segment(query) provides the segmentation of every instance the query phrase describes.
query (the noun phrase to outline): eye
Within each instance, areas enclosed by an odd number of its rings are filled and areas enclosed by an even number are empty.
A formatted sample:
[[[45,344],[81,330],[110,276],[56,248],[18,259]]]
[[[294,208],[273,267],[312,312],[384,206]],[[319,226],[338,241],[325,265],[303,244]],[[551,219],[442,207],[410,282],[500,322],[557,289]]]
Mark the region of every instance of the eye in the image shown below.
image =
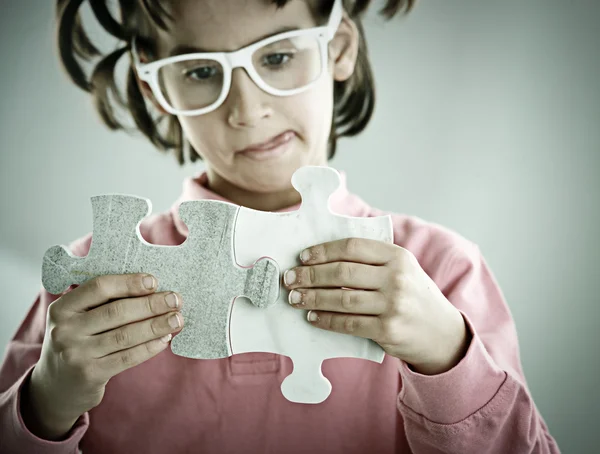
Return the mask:
[[[198,80],[203,81],[215,76],[218,72],[218,68],[214,66],[201,66],[185,72],[185,76],[194,80]]]
[[[275,53],[264,56],[264,62],[266,66],[280,66],[285,64],[289,62],[293,57],[293,53]]]

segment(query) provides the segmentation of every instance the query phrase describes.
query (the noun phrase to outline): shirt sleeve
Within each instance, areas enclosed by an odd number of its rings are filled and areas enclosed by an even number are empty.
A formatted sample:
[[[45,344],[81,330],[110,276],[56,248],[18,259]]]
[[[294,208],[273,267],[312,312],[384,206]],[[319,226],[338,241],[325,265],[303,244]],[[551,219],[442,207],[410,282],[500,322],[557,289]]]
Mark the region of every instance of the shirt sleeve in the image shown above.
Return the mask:
[[[440,270],[439,288],[448,300],[459,309],[472,336],[470,344],[464,357],[453,369],[438,375],[428,376],[414,372],[405,362],[400,361],[402,388],[398,396],[397,407],[404,419],[407,438],[414,454],[487,454],[522,453],[555,454],[560,452],[533,400],[527,388],[520,360],[516,327],[503,295],[489,267],[475,243],[469,251],[457,246],[451,250]]]
[[[42,289],[23,320],[6,348],[0,370],[0,453],[9,452],[15,454],[27,453],[46,454],[77,454],[79,450],[79,443],[89,426],[89,416],[87,412],[81,416],[62,440],[56,441],[45,440],[32,433],[24,423],[20,409],[21,396],[23,388],[27,383],[36,364],[40,357],[46,326],[46,318],[48,306],[61,295],[52,295]],[[86,243],[83,239],[73,243],[70,247],[74,254],[81,256],[85,255],[89,246],[89,238]]]

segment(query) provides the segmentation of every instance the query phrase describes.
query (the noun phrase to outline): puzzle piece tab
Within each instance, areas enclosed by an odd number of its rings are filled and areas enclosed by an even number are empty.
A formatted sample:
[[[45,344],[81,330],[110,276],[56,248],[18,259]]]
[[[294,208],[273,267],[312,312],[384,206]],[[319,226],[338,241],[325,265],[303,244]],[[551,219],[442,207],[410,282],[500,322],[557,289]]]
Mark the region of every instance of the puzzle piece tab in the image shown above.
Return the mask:
[[[176,291],[183,296],[185,303],[182,310],[186,325],[172,341],[173,352],[184,357],[210,359],[230,356],[229,327],[231,308],[235,299],[240,296],[248,297],[255,306],[263,308],[275,303],[279,293],[279,269],[276,262],[265,257],[245,267],[237,266],[233,256],[233,228],[239,207],[225,202],[205,200],[184,202],[180,206],[180,216],[189,228],[189,236],[183,244],[176,246],[152,245],[144,240],[139,231],[139,223],[152,211],[149,199],[124,195],[105,195],[92,198],[94,221],[91,247],[87,257],[75,257],[63,246],[54,246],[45,253],[42,268],[42,283],[50,293],[60,294],[73,284],[81,284],[96,276],[112,274],[149,273],[157,277],[159,285],[157,291]]]

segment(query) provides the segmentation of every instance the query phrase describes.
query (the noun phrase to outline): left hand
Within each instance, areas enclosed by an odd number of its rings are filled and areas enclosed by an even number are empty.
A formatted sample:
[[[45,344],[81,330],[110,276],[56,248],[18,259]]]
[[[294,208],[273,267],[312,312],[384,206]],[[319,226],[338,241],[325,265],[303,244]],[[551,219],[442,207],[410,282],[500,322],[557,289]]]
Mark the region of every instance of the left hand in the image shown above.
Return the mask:
[[[322,329],[368,338],[376,342],[390,355],[405,361],[417,372],[428,375],[435,375],[451,369],[463,358],[470,342],[470,333],[459,310],[451,304],[421,267],[413,254],[400,246],[373,240],[351,238],[313,246],[303,251],[300,256],[303,265],[286,271],[283,284],[290,290],[290,304],[295,308],[309,310],[308,317],[311,324]]]

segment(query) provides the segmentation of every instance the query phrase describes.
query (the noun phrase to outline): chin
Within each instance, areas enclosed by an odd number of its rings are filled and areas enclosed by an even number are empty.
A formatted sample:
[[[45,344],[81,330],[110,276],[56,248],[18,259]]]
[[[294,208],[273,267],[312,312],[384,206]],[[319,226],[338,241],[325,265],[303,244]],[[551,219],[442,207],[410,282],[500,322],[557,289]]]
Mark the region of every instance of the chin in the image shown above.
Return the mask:
[[[238,186],[246,190],[259,193],[268,193],[285,191],[293,188],[291,181],[293,175],[297,169],[309,165],[316,165],[326,166],[328,161],[325,156],[317,156],[300,147],[296,144],[286,151],[284,155],[274,157],[271,159],[252,159],[245,156],[236,156],[234,165],[231,173],[232,181],[236,181]]]
[[[292,188],[291,179],[296,168],[282,166],[280,167],[270,167],[262,170],[257,174],[255,171],[252,175],[248,175],[243,181],[248,184],[242,184],[241,186],[250,191],[260,193],[269,193],[285,191]]]

